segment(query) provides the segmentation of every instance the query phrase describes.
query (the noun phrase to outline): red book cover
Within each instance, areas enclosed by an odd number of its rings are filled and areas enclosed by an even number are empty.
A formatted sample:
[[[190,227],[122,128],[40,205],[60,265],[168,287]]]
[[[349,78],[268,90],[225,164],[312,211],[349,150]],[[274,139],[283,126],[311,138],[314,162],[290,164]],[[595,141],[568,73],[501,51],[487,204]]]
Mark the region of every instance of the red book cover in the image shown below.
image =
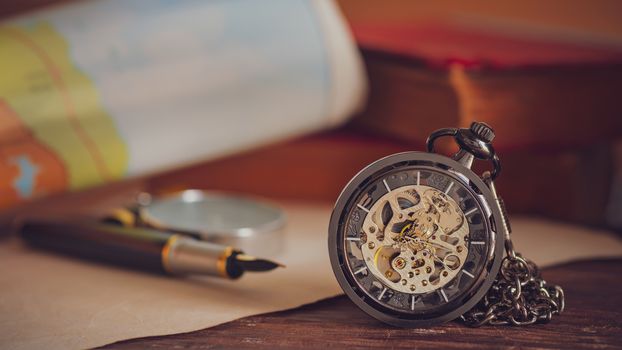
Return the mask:
[[[375,24],[355,23],[352,27],[356,40],[363,49],[393,54],[425,62],[428,66],[444,68],[453,64],[459,64],[467,68],[478,68],[482,67],[503,69],[550,66],[571,66],[589,64],[615,64],[622,63],[622,47],[584,38],[561,38],[543,34],[533,30],[525,30],[520,33],[508,30],[451,24]]]

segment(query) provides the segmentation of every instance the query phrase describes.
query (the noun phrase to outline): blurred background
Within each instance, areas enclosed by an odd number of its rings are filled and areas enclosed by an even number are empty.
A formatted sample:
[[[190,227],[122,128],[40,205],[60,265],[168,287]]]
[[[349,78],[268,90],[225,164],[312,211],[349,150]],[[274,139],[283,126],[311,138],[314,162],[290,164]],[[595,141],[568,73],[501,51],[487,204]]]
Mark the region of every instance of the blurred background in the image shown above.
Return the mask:
[[[89,210],[128,198],[139,189],[159,193],[188,188],[225,190],[277,199],[332,203],[348,180],[365,165],[390,153],[423,149],[428,133],[443,127],[466,127],[474,120],[488,122],[496,131],[495,145],[504,168],[497,184],[511,214],[520,213],[621,230],[622,224],[622,3],[614,0],[490,2],[341,0],[334,3],[295,1],[165,2],[97,0],[71,1],[27,0],[0,2],[0,68],[0,202],[6,219],[20,211]],[[447,144],[440,151],[451,155],[453,145]]]

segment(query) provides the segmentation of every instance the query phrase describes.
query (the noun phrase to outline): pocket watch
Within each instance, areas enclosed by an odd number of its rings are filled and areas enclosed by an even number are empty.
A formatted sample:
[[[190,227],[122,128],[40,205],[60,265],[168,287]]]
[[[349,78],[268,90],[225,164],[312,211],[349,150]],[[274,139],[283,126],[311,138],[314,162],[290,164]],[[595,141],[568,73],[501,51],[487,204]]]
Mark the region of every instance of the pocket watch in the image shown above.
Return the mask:
[[[336,202],[329,224],[329,253],[332,267],[338,282],[348,297],[366,313],[388,324],[405,327],[428,326],[460,318],[468,325],[499,324],[521,325],[547,321],[564,309],[564,293],[559,286],[548,285],[540,276],[536,265],[515,252],[510,237],[511,230],[503,202],[496,192],[494,181],[502,169],[492,144],[495,132],[485,123],[475,122],[468,128],[448,128],[435,131],[427,140],[428,152],[404,152],[382,158],[363,169],[347,184]],[[434,153],[434,143],[440,137],[452,137],[460,148],[452,158]],[[470,168],[475,159],[491,161],[492,169],[479,176]]]

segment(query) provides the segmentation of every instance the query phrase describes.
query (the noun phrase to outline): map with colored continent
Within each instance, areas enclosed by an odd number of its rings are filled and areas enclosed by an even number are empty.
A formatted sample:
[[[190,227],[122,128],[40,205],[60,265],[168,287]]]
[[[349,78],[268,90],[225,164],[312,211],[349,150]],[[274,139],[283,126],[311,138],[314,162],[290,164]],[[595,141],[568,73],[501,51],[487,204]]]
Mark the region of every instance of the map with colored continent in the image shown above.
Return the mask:
[[[206,1],[94,0],[72,2],[35,10],[0,21],[0,210],[37,198],[85,189],[127,178],[148,176],[173,169],[226,156],[342,123],[361,105],[365,90],[360,58],[336,8],[330,2],[299,0],[243,1]]]

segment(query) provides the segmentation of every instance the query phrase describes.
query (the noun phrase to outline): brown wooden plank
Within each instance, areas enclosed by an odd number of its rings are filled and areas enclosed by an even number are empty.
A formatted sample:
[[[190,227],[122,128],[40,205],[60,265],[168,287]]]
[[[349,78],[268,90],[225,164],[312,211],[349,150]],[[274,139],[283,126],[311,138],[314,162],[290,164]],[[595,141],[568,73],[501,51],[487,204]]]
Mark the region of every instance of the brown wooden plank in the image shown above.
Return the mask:
[[[567,308],[565,313],[546,325],[536,325],[522,328],[498,327],[469,328],[457,322],[426,329],[403,329],[386,326],[369,317],[358,309],[344,296],[332,298],[291,310],[249,317],[211,328],[190,333],[159,337],[152,337],[125,341],[109,345],[103,348],[111,349],[180,348],[245,348],[270,349],[278,347],[293,348],[390,348],[445,349],[497,349],[502,347],[556,349],[564,348],[581,349],[613,349],[622,347],[622,281],[619,277],[622,273],[622,260],[579,261],[544,270],[544,277],[563,286],[567,294]]]

